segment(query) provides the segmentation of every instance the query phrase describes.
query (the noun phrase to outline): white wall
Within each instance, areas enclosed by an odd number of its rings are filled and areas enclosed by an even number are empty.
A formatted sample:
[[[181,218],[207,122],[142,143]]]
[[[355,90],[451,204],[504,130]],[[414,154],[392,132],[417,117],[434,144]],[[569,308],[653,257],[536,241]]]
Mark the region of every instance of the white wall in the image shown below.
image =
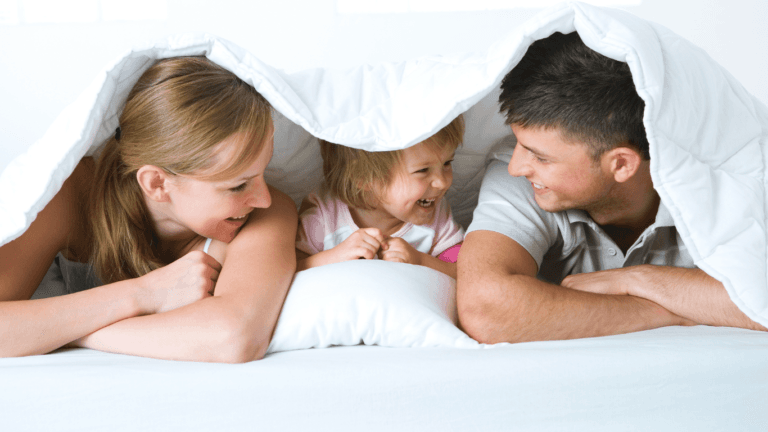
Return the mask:
[[[57,115],[87,86],[100,70],[138,42],[181,32],[204,31],[229,39],[271,64],[288,70],[317,65],[339,68],[379,60],[399,60],[425,55],[483,49],[512,28],[523,23],[541,9],[537,8],[495,11],[350,15],[336,13],[336,0],[272,0],[255,2],[243,0],[167,0],[167,19],[161,20],[103,21],[97,17],[97,22],[49,24],[24,22],[24,6],[36,0],[0,0],[0,5],[18,4],[20,23],[0,25],[0,171],[14,157],[41,136]],[[764,102],[768,104],[768,84],[764,76],[768,66],[768,2],[761,0],[643,0],[642,5],[621,7],[643,18],[663,24],[703,48]],[[108,0],[89,0],[97,6]]]

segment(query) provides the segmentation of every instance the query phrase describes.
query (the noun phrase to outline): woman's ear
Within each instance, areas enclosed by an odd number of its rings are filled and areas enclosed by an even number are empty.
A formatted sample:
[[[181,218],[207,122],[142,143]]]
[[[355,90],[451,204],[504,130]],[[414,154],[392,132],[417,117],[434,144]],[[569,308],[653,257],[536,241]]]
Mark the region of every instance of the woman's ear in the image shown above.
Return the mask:
[[[630,147],[618,147],[607,152],[605,156],[607,156],[604,160],[609,164],[608,168],[613,176],[616,182],[622,183],[625,182],[634,176],[640,168],[643,159],[638,151]]]
[[[144,165],[137,171],[136,175],[139,185],[146,196],[156,202],[166,202],[170,200],[169,191],[171,184],[168,173],[156,166],[150,165]]]

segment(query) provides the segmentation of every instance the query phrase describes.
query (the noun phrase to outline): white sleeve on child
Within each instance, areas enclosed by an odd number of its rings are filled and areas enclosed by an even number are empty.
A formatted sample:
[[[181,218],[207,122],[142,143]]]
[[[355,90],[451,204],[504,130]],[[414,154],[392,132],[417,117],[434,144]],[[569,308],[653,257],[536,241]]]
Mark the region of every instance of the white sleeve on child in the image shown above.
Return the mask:
[[[455,220],[452,215],[450,205],[445,197],[440,202],[440,207],[436,213],[434,222],[435,236],[434,244],[430,254],[436,257],[449,248],[463,241],[464,237],[464,230]]]
[[[323,251],[323,240],[326,234],[325,224],[325,218],[323,214],[323,206],[320,205],[318,195],[313,192],[304,199],[301,206],[302,211],[299,217],[299,224],[296,237],[296,248],[308,254],[313,255]]]

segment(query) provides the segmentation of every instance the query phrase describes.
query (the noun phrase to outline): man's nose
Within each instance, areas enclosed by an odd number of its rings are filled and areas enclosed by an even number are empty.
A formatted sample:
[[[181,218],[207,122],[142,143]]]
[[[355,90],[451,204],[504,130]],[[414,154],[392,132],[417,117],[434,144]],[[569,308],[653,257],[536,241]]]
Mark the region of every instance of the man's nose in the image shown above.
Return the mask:
[[[513,154],[508,165],[508,171],[511,176],[517,177],[524,176],[528,176],[532,171],[530,166],[524,159],[522,154],[524,150],[519,146],[515,146]]]

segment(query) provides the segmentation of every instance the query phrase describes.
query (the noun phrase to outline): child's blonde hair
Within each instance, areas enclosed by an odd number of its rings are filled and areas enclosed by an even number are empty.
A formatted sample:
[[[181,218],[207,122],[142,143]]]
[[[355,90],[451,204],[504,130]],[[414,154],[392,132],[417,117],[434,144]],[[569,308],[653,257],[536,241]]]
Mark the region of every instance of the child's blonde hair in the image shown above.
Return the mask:
[[[319,139],[323,166],[324,177],[326,186],[331,193],[350,207],[370,210],[377,205],[378,192],[388,185],[393,179],[394,169],[401,161],[403,150],[376,152],[371,152],[352,148]],[[449,124],[423,142],[435,151],[456,150],[463,140],[464,130],[464,116],[460,115]]]

